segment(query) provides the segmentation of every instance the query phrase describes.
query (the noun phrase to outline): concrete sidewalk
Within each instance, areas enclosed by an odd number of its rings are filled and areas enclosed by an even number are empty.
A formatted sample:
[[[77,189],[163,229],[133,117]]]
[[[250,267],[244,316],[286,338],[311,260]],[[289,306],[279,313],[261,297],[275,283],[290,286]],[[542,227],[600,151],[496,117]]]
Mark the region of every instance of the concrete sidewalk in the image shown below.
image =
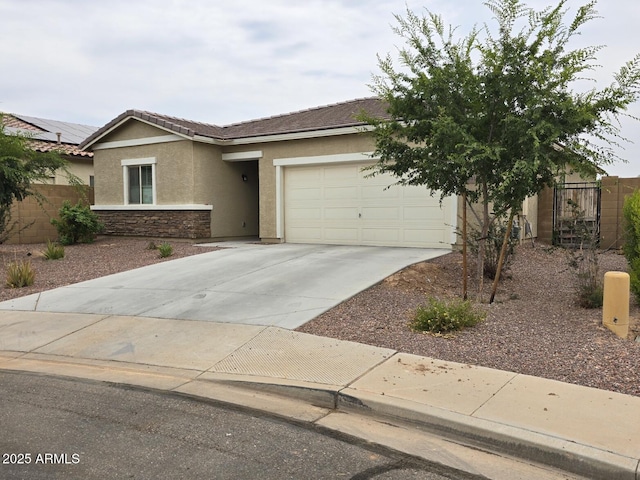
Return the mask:
[[[555,467],[590,479],[640,479],[640,398],[518,374],[404,354],[392,350],[313,336],[275,327],[139,317],[84,314],[0,311],[0,369],[36,372],[134,385],[243,405],[339,431],[489,478],[571,478],[552,469]]]

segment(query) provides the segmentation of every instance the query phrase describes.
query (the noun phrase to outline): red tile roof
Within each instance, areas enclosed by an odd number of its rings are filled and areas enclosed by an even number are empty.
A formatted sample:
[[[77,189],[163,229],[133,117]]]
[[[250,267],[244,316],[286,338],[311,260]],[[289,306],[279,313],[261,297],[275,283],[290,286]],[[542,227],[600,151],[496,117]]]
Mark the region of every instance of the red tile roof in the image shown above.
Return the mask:
[[[136,118],[188,137],[202,136],[218,140],[228,140],[304,132],[318,131],[346,127],[353,127],[365,124],[357,119],[356,115],[362,111],[374,116],[387,117],[386,106],[379,98],[371,97],[323,106],[286,114],[223,126],[209,124],[138,110],[129,110],[123,113],[92,134],[80,144],[81,149],[89,147],[98,139],[129,118]]]

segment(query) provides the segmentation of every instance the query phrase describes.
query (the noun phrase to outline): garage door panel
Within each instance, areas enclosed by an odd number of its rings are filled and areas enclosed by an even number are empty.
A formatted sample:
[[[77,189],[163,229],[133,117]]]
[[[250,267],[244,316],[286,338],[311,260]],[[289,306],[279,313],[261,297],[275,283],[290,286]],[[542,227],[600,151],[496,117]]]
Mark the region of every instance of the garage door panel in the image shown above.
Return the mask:
[[[401,198],[401,189],[398,187],[393,187],[389,189],[385,189],[382,185],[367,185],[361,187],[361,197],[366,200],[378,200],[382,198],[387,199]]]
[[[369,244],[386,244],[391,243],[396,244],[401,241],[400,230],[396,228],[368,228],[364,227],[362,230],[362,237],[365,242]]]
[[[352,244],[357,241],[359,236],[357,228],[336,228],[326,227],[323,232],[323,237],[330,242]]]
[[[435,206],[421,206],[411,205],[403,207],[403,219],[407,221],[432,221],[438,224],[441,224],[443,217],[443,213],[439,207]]]
[[[362,207],[362,216],[361,218],[363,222],[372,221],[380,222],[383,221],[392,222],[396,224],[396,225],[400,223],[402,216],[402,207]]]
[[[288,180],[290,181],[292,185],[313,185],[315,181],[315,185],[319,185],[322,180],[322,171],[315,170],[311,169],[291,169],[287,173]]]
[[[289,214],[289,218],[294,221],[301,220],[315,220],[317,221],[322,219],[322,208],[305,208],[301,207],[299,208],[295,208],[290,210]]]
[[[360,176],[359,168],[355,165],[336,165],[329,167],[320,167],[321,175],[328,184],[348,184],[352,185],[357,183]]]
[[[330,164],[324,165],[285,167],[284,172],[284,218],[285,242],[402,246],[436,248],[450,248],[452,228],[446,224],[453,220],[451,206],[455,203],[447,199],[441,209],[438,195],[432,197],[425,187],[392,185],[396,180],[390,175],[368,176],[369,172],[361,170],[365,164],[353,164],[343,165]]]
[[[306,200],[313,201],[320,201],[323,197],[323,193],[321,188],[292,188],[289,193],[289,197],[290,201],[302,201]]]
[[[323,198],[329,200],[345,200],[349,199],[353,200],[357,200],[359,196],[358,188],[355,186],[346,186],[340,187],[334,186],[324,187]]]
[[[355,221],[358,217],[358,209],[355,207],[324,207],[324,218],[328,220],[351,220]]]

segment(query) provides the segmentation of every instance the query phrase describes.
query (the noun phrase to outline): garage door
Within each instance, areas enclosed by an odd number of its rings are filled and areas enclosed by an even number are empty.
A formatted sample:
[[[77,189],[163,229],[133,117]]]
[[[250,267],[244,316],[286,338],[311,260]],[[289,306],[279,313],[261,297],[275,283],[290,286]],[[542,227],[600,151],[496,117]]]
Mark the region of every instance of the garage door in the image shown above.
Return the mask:
[[[445,199],[441,208],[438,196],[430,196],[426,187],[408,186],[394,186],[387,188],[395,182],[391,175],[379,175],[369,179],[362,169],[365,164],[332,164],[334,165],[289,166],[284,169],[284,219],[285,241],[292,243],[316,243],[358,245],[370,245],[443,248],[451,248],[454,198]]]

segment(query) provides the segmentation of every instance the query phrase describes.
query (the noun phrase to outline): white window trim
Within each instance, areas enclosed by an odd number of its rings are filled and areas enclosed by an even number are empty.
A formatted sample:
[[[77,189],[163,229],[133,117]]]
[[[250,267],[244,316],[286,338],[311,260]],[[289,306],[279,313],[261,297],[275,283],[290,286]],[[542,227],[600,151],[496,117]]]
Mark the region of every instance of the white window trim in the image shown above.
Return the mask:
[[[121,164],[123,171],[123,180],[124,204],[128,206],[138,204],[129,204],[129,180],[128,167],[133,166],[144,166],[151,165],[152,169],[152,204],[140,204],[143,205],[157,205],[157,192],[156,169],[157,159],[154,157],[147,157],[149,158],[127,159],[121,160]]]

